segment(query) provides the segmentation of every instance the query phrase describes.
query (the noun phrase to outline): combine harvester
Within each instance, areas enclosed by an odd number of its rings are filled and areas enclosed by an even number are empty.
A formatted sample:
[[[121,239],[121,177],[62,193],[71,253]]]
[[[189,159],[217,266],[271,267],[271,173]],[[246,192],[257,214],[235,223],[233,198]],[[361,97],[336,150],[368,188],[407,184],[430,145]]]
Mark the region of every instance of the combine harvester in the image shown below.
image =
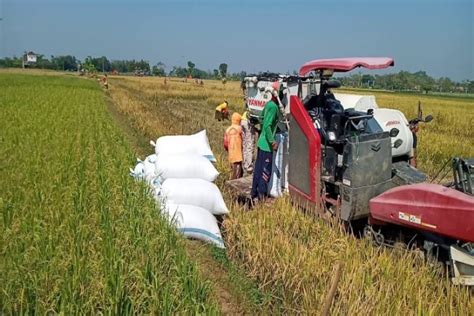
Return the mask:
[[[282,120],[277,128],[283,132],[288,132],[288,144],[283,159],[283,165],[288,167],[287,187],[291,200],[306,209],[312,209],[324,216],[329,214],[354,227],[363,227],[364,234],[372,239],[379,245],[392,245],[398,241],[424,249],[429,256],[433,256],[450,266],[453,276],[452,281],[457,284],[474,285],[474,159],[453,159],[454,182],[449,186],[427,183],[427,176],[410,165],[413,137],[408,125],[431,121],[432,116],[422,117],[419,109],[419,117],[409,122],[401,112],[396,110],[379,108],[373,96],[361,96],[334,94],[330,90],[340,86],[340,82],[330,79],[335,72],[346,72],[358,67],[370,69],[383,69],[395,65],[392,58],[342,58],[309,61],[302,66],[298,76],[284,76],[273,74],[245,77],[247,107],[251,115],[251,121],[258,125],[263,107],[267,101],[269,88],[275,80],[280,82],[279,99]],[[234,189],[247,192],[251,180],[245,178],[226,182]]]

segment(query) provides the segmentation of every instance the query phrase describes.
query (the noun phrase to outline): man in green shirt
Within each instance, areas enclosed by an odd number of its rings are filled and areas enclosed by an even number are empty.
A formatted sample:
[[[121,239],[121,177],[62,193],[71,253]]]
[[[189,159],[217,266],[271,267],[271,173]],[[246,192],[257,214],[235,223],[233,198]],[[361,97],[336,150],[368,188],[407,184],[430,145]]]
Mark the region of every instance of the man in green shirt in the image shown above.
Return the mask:
[[[273,89],[272,94],[272,99],[266,103],[262,113],[263,119],[261,133],[257,143],[257,148],[258,148],[253,177],[251,196],[252,199],[263,199],[267,197],[268,189],[268,183],[271,179],[273,151],[278,150],[278,144],[274,138],[278,121],[278,114],[279,108],[278,108],[276,95],[278,92],[278,88],[272,85]]]

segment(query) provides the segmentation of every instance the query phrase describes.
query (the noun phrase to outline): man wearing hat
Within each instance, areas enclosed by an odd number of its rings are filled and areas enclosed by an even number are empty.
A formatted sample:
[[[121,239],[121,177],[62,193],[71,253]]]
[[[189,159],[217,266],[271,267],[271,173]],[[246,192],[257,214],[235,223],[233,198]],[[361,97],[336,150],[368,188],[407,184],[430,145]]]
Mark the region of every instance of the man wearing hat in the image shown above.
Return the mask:
[[[272,161],[273,151],[277,151],[278,147],[278,144],[274,138],[278,121],[278,113],[279,109],[277,104],[278,102],[277,98],[279,87],[279,82],[274,82],[271,87],[267,88],[267,92],[271,95],[271,99],[266,103],[262,113],[263,121],[260,135],[257,144],[257,156],[255,164],[253,178],[251,194],[251,198],[261,200],[267,197],[268,191],[268,184],[270,180],[272,169]]]

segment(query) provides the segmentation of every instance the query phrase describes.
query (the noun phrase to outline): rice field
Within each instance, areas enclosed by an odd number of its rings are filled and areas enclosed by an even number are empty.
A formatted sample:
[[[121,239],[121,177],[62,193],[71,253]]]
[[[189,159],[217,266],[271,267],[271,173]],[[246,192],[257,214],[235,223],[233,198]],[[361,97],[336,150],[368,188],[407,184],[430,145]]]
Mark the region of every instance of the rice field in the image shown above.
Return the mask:
[[[474,310],[474,297],[466,289],[452,286],[450,282],[440,271],[437,265],[424,260],[420,252],[401,249],[374,248],[368,241],[351,238],[340,230],[294,208],[285,198],[271,206],[261,206],[250,212],[233,205],[231,213],[224,221],[224,232],[230,258],[244,269],[249,277],[256,281],[263,291],[270,293],[272,299],[271,304],[275,312],[291,314],[311,314],[320,312],[337,262],[343,264],[343,272],[331,310],[333,314],[345,314],[472,315]],[[226,156],[222,146],[222,137],[228,122],[218,122],[213,119],[214,107],[225,99],[229,101],[231,110],[243,111],[243,102],[238,82],[229,82],[225,87],[219,82],[205,81],[204,87],[177,81],[168,81],[167,85],[161,78],[117,78],[110,79],[109,96],[114,108],[125,116],[133,130],[146,139],[166,134],[193,133],[201,129],[207,129],[211,145],[218,160],[218,167],[222,174],[218,182],[221,186],[228,175]],[[429,96],[400,95],[391,93],[375,93],[379,105],[402,110],[409,118],[416,115],[418,100],[422,101],[425,115],[430,113],[435,116],[434,121],[422,127],[419,140],[418,161],[420,169],[432,176],[443,166],[446,160],[453,156],[474,157],[474,149],[472,145],[473,135],[474,103],[468,99],[437,98]]]
[[[94,81],[55,75],[25,75],[1,72],[0,77],[0,209],[0,314],[121,314],[217,314],[217,305],[210,295],[209,284],[199,278],[195,265],[187,256],[184,249],[184,241],[157,213],[153,200],[148,197],[145,187],[134,182],[128,174],[128,168],[135,162],[135,156],[128,142],[107,111],[105,95]]]
[[[0,226],[0,314],[20,313],[143,314],[215,314],[223,310],[216,302],[208,282],[203,280],[185,252],[185,243],[156,213],[153,201],[146,197],[146,189],[128,177],[128,169],[137,155],[143,157],[151,151],[147,141],[166,134],[187,134],[206,129],[221,174],[216,183],[222,187],[230,172],[222,142],[223,133],[229,122],[216,122],[213,117],[215,106],[225,100],[229,101],[231,111],[242,111],[244,105],[238,82],[229,82],[224,86],[218,81],[204,81],[204,87],[176,80],[165,83],[161,78],[109,77],[109,90],[103,94],[96,81],[56,76],[33,76],[0,73],[0,116],[2,123],[0,138],[0,208],[2,215]],[[331,309],[332,314],[474,315],[474,296],[467,289],[453,286],[434,263],[425,261],[420,252],[395,249],[376,248],[367,241],[349,237],[335,224],[328,224],[295,208],[284,198],[271,205],[262,205],[248,213],[227,198],[232,213],[223,221],[224,238],[227,246],[227,257],[244,272],[266,295],[264,313],[285,314],[319,314],[337,264],[342,264],[342,274]],[[375,93],[379,105],[402,110],[408,118],[416,115],[418,99],[422,101],[424,113],[435,115],[432,123],[422,126],[419,136],[418,161],[420,169],[433,176],[451,156],[474,157],[473,139],[474,105],[471,99]],[[111,117],[120,117],[119,129]]]

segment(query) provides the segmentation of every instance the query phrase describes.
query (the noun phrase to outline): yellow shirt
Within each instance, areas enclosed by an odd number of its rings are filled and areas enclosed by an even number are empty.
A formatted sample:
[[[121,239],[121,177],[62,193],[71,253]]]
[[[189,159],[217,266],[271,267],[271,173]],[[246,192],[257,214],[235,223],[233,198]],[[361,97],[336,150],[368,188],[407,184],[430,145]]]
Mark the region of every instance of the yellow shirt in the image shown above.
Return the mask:
[[[227,103],[223,102],[225,103],[222,103],[216,107],[216,111],[217,111],[221,112],[222,110],[227,109],[228,106]]]

